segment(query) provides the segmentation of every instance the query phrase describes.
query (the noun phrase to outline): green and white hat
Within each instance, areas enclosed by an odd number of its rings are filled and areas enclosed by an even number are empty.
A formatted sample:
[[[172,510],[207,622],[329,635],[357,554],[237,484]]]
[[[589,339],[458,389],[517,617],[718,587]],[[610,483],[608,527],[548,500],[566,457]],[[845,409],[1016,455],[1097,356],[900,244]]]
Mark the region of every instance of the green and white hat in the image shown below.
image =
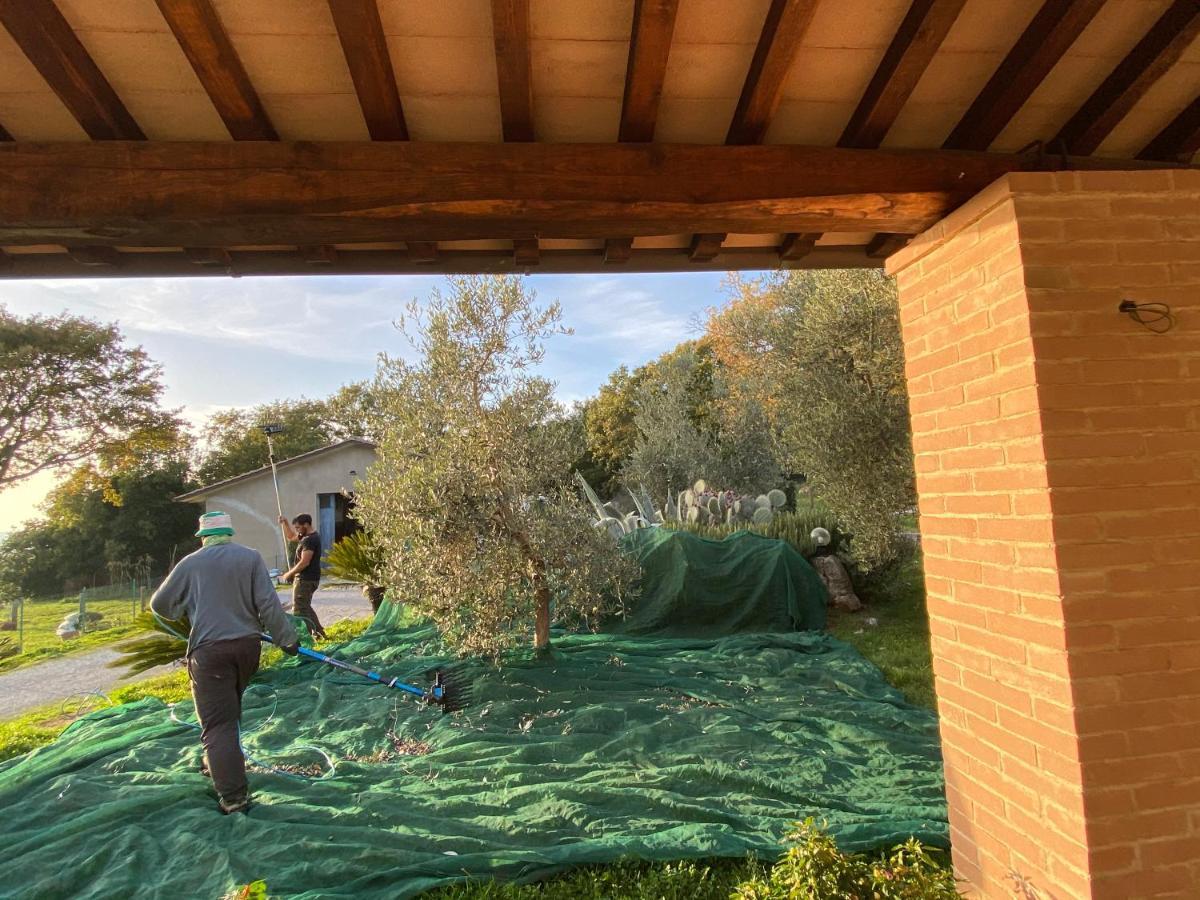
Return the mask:
[[[233,535],[234,531],[231,518],[227,513],[219,511],[214,511],[203,514],[199,519],[199,530],[195,533],[195,537],[202,537],[218,535]]]

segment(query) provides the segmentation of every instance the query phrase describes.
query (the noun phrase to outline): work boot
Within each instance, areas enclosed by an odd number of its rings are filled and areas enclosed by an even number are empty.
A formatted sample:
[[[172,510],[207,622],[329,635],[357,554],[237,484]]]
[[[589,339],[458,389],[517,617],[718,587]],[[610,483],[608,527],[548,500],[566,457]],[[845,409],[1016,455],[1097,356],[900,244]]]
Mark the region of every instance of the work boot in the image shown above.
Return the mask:
[[[218,803],[219,810],[225,815],[248,812],[251,804],[248,794],[244,794],[230,798],[219,798]]]

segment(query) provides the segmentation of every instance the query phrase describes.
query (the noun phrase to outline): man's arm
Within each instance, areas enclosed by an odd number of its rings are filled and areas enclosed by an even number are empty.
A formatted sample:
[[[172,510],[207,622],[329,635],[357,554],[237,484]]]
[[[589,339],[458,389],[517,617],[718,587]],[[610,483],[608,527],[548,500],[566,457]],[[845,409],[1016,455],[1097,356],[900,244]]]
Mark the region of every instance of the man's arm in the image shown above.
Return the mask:
[[[311,549],[303,549],[299,555],[299,559],[295,565],[290,569],[283,573],[280,577],[285,583],[291,581],[298,573],[302,571],[308,566],[312,559],[314,554]]]
[[[180,619],[186,612],[186,603],[187,585],[186,566],[180,564],[173,569],[152,596],[150,603],[151,610],[163,618],[174,621]]]
[[[298,645],[299,639],[294,627],[284,612],[273,586],[264,562],[259,558],[254,567],[252,586],[252,597],[259,623],[271,636],[277,645],[286,650]]]
[[[285,516],[279,515],[278,520],[287,541],[297,541],[297,535]]]

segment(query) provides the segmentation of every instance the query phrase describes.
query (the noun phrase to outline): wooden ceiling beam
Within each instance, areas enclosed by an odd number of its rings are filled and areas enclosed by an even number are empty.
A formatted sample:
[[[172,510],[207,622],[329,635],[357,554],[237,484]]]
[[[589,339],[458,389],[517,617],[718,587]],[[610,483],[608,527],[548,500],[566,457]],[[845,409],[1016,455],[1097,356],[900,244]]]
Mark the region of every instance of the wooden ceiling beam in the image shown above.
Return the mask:
[[[721,251],[722,245],[728,233],[697,233],[693,237],[688,253],[689,259],[693,262],[706,262],[714,259]]]
[[[338,252],[335,247],[327,245],[298,246],[298,251],[308,265],[317,266],[331,266],[337,263]]]
[[[1155,168],[1163,164],[1004,154],[762,146],[721,146],[642,144],[507,144],[396,142],[219,142],[13,142],[0,144],[0,245],[62,244],[155,247],[226,247],[529,238],[599,239],[685,233],[808,233],[831,230],[916,234],[1005,173],[1039,166],[1067,168]]]
[[[622,142],[649,142],[653,140],[679,0],[635,0],[631,37],[618,139]]]
[[[228,250],[216,247],[190,248],[184,248],[184,253],[192,264],[203,267],[215,267],[227,269],[232,265],[232,260]]]
[[[115,267],[120,264],[122,254],[111,246],[67,246],[67,251],[72,260],[83,266],[92,267]]]
[[[1051,149],[1063,148],[1066,153],[1090,156],[1149,88],[1171,68],[1200,33],[1200,0],[1176,0],[1151,27],[1143,37],[1063,127],[1050,145]]]
[[[909,234],[880,233],[875,235],[867,245],[865,251],[867,257],[873,259],[885,259],[904,247],[911,241],[913,235]]]
[[[917,85],[965,4],[966,0],[914,0],[838,142],[841,147],[874,148],[880,145]]]
[[[494,39],[504,141],[531,142],[535,140],[532,87],[529,0],[492,0]]]
[[[425,241],[413,240],[406,242],[406,248],[410,259],[415,263],[428,264],[435,263],[439,257],[437,241]]]
[[[90,137],[95,140],[145,140],[145,135],[52,0],[0,0],[0,20],[28,59]]]
[[[1136,157],[1140,160],[1159,160],[1167,162],[1186,162],[1200,152],[1200,96],[1198,96],[1183,110],[1157,135],[1146,146]]]
[[[252,141],[275,141],[279,138],[210,0],[155,0],[159,9],[233,139]]]
[[[386,38],[383,29],[376,0],[329,0],[329,5],[357,95],[371,138],[378,141],[407,140],[409,137]]]
[[[1046,0],[1025,30],[943,144],[943,149],[986,150],[1042,82],[1103,5],[1104,0]]]
[[[757,144],[762,142],[781,99],[782,88],[804,35],[816,10],[817,0],[772,0],[726,139],[726,144]]]
[[[529,267],[538,265],[540,260],[540,248],[538,239],[534,238],[513,239],[513,254],[514,264],[518,267]]]
[[[781,261],[796,261],[809,255],[815,248],[816,241],[820,238],[821,234],[807,233],[791,233],[785,234],[779,248],[779,257]]]
[[[605,242],[603,256],[604,264],[624,264],[629,262],[632,254],[633,238],[607,238]]]

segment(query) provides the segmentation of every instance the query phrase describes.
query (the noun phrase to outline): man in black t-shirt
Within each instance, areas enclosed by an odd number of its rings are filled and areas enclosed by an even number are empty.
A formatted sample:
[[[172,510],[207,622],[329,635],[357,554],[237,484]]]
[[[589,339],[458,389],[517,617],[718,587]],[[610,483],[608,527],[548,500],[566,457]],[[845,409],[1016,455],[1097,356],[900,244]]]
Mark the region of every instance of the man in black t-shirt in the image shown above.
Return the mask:
[[[279,520],[289,541],[297,541],[296,558],[294,565],[280,576],[285,583],[295,580],[293,592],[294,615],[307,621],[314,637],[325,638],[326,634],[312,606],[313,596],[318,587],[320,578],[321,541],[319,535],[313,528],[311,515],[301,514],[293,518],[290,527],[285,517],[280,516]]]

